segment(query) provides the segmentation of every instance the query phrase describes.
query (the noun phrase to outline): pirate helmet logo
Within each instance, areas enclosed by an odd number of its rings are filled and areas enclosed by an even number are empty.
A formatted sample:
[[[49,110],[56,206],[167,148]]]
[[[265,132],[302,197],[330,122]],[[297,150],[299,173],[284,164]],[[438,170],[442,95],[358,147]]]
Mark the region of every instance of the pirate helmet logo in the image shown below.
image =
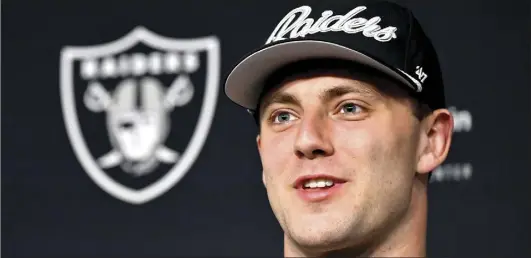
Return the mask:
[[[200,152],[212,120],[217,96],[219,69],[219,42],[215,37],[181,40],[162,37],[140,27],[121,39],[104,45],[87,47],[68,47],[63,50],[61,64],[61,94],[66,127],[76,154],[86,172],[103,189],[119,199],[136,204],[144,203],[159,196],[172,187],[186,173]],[[195,96],[195,88],[190,75],[198,70],[200,62],[196,52],[203,51],[207,53],[206,75],[204,95],[197,125],[186,150],[181,153],[165,145],[170,133],[179,133],[179,127],[171,131],[172,123],[171,115],[174,109],[188,105]],[[74,83],[74,61],[81,62],[80,75],[90,79],[82,96],[84,107],[91,112],[104,114],[108,142],[114,149],[96,158],[92,157],[82,134],[76,110]],[[117,82],[113,90],[109,90],[95,77],[97,64],[93,60],[101,58],[101,76],[110,78],[118,72],[119,65],[114,65],[112,57],[124,52],[139,43],[143,43],[158,50],[168,52],[166,63],[170,70],[176,71],[181,57],[181,69],[167,88],[158,76],[157,72],[152,75],[147,74],[148,70],[160,70],[161,56],[157,51],[147,62],[139,62],[138,53],[132,64],[133,76],[125,76]],[[160,164],[174,165],[169,172],[154,183],[140,190],[131,189],[115,181],[104,172],[105,169],[119,168],[124,172],[134,177],[141,177],[150,173],[158,168]],[[127,64],[121,57],[120,65]],[[179,51],[186,54],[175,55]]]

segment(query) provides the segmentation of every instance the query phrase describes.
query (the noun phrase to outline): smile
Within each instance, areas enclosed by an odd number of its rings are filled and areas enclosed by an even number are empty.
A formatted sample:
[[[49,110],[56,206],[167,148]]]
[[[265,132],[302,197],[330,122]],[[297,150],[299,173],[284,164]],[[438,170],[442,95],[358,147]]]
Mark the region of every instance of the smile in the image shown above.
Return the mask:
[[[303,189],[307,189],[324,188],[329,188],[335,185],[334,181],[329,179],[313,179],[306,181],[303,185]]]
[[[318,202],[326,200],[331,198],[335,195],[337,195],[343,184],[347,182],[346,180],[326,175],[313,175],[311,176],[307,176],[301,177],[295,182],[294,187],[297,191],[300,198],[306,202]]]

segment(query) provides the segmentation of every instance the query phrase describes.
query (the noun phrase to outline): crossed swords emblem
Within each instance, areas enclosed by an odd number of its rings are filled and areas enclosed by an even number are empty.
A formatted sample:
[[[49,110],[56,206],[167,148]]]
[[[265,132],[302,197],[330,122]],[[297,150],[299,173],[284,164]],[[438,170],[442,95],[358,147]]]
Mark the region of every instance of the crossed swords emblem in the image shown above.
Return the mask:
[[[107,126],[113,147],[111,151],[98,158],[97,162],[103,168],[109,168],[121,165],[124,170],[135,175],[142,175],[151,172],[159,162],[168,163],[175,163],[179,158],[179,153],[166,147],[163,143],[167,136],[170,123],[168,114],[176,107],[180,107],[189,103],[194,94],[194,87],[188,75],[184,74],[177,76],[166,91],[158,79],[151,77],[145,77],[139,81],[132,79],[127,79],[118,84],[113,93],[108,92],[101,83],[95,81],[90,83],[84,95],[84,102],[87,108],[93,112],[106,112]],[[136,106],[136,95],[142,99],[142,109]]]

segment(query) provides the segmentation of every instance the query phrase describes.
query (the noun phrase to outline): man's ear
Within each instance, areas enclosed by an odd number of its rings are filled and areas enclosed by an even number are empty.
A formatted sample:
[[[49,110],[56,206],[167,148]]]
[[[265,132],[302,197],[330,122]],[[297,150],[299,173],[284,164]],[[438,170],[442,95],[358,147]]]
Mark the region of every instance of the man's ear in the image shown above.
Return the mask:
[[[256,141],[259,152],[261,148],[261,143],[260,134],[258,134],[256,138]]]
[[[452,114],[446,109],[438,109],[424,119],[421,123],[419,156],[417,164],[417,172],[424,174],[428,173],[436,168],[444,162],[447,157],[450,147],[452,138],[454,123]]]
[[[260,155],[261,155],[261,141],[260,134],[258,134],[256,138],[257,147]],[[265,187],[266,185],[266,183],[264,171],[262,169],[262,180]]]

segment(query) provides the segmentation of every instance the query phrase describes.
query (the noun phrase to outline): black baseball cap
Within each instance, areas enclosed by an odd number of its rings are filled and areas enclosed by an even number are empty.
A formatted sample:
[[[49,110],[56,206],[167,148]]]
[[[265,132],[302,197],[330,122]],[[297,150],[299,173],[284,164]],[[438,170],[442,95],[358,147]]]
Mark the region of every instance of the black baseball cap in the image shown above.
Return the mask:
[[[446,107],[443,82],[438,58],[433,45],[410,10],[395,3],[384,1],[357,1],[320,1],[313,5],[302,5],[286,12],[285,16],[278,23],[263,46],[245,56],[233,69],[226,78],[225,93],[233,102],[253,112],[257,108],[268,77],[283,67],[300,61],[325,58],[335,60],[350,61],[376,70],[396,80],[433,110]]]

